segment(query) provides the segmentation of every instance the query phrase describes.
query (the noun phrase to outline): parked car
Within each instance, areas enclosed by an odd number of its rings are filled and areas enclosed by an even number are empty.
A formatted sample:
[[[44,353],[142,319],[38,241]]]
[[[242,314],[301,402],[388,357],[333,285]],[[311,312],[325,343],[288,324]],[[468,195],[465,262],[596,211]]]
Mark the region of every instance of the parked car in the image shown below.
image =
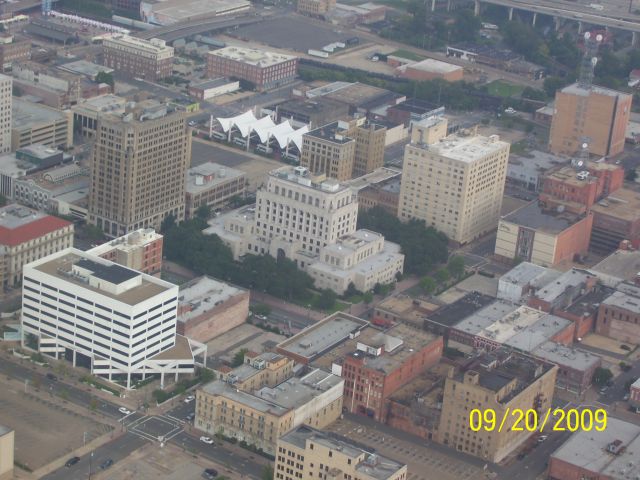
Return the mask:
[[[511,107],[507,107],[509,108],[505,109],[505,113],[510,114],[515,114],[516,112],[516,110]]]
[[[192,421],[195,417],[195,413],[193,412],[191,413],[190,413],[185,417],[186,421]]]
[[[65,467],[69,468],[73,466],[79,462],[80,461],[80,457],[75,456],[67,460],[66,464],[65,462]]]
[[[119,412],[125,415],[128,415],[132,413],[131,411],[124,407],[121,407],[117,410],[119,410]]]
[[[548,437],[547,435],[542,435],[537,438],[537,442],[540,443],[544,442]]]
[[[47,373],[46,376],[47,379],[51,381],[57,381],[57,377],[52,373]]]
[[[195,396],[194,395],[190,395],[188,396],[184,399],[185,404],[186,403],[189,403],[194,400],[195,400]]]
[[[112,466],[114,462],[112,459],[107,459],[101,463],[99,467],[101,468],[99,469],[105,470]]]
[[[632,349],[627,345],[623,344],[619,346],[621,347],[620,348],[627,351],[629,351]]]
[[[209,469],[205,469],[202,475],[202,477],[208,480],[212,480],[218,476],[218,471],[212,468],[207,468]]]
[[[199,440],[206,444],[211,445],[214,443],[213,439],[212,439],[209,437],[205,436],[201,436]]]
[[[628,401],[630,397],[630,396],[628,393],[624,395],[623,399],[624,401]]]

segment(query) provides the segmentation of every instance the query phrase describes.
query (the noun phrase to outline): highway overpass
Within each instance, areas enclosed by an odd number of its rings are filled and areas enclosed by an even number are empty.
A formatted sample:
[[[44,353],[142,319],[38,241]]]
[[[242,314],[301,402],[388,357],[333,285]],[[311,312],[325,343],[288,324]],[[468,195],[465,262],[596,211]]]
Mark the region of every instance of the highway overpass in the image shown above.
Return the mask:
[[[169,42],[179,39],[211,31],[219,30],[256,23],[265,19],[265,16],[257,16],[254,12],[249,15],[235,16],[231,17],[211,18],[204,20],[193,20],[185,22],[181,22],[145,31],[137,32],[134,36],[145,39],[159,38]]]

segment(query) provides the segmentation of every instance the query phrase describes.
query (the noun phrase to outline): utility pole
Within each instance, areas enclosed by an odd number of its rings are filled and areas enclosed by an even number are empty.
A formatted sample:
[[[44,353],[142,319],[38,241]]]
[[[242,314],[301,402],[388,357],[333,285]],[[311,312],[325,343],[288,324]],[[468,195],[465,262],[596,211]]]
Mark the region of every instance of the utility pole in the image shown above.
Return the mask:
[[[93,450],[90,454],[89,463],[89,474],[88,479],[91,480],[92,468],[92,459],[94,454]]]

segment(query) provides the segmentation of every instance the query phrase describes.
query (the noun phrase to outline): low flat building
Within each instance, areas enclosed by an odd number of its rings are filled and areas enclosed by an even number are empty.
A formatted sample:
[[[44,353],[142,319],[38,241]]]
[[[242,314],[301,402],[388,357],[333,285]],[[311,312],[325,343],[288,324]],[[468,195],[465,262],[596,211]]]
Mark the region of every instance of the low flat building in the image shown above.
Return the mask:
[[[247,181],[246,172],[210,162],[187,169],[185,183],[185,219],[193,218],[198,208],[202,206],[208,206],[212,211],[225,206],[232,197],[244,197]]]
[[[344,378],[344,407],[347,411],[367,416],[381,422],[387,422],[388,400],[399,388],[439,361],[443,350],[443,338],[404,324],[398,324],[384,331],[371,326],[362,329],[357,337],[349,339],[328,351],[312,362],[312,365],[329,370]]]
[[[73,122],[70,112],[64,112],[42,105],[23,100],[18,97],[13,97],[13,114],[11,136],[12,151],[31,145],[36,144],[66,149],[73,144]]]
[[[72,223],[57,217],[50,216],[16,204],[11,204],[0,209],[0,285],[4,288],[18,286],[22,281],[22,271],[25,264],[38,260],[47,255],[70,247],[73,243],[74,227]]]
[[[188,90],[189,95],[199,100],[205,100],[236,91],[240,89],[239,81],[235,80],[235,81],[224,78],[218,78],[207,81],[189,85]]]
[[[401,176],[401,171],[393,168],[381,167],[367,174],[355,178],[347,182],[352,189],[357,192],[359,207],[360,210],[367,210],[374,207],[380,207],[392,215],[397,215],[400,194]]]
[[[59,66],[58,68],[61,70],[78,75],[84,76],[93,81],[96,81],[99,74],[102,73],[110,74],[115,71],[113,69],[105,66],[96,64],[85,60],[76,60]]]
[[[640,475],[640,468],[637,461],[640,453],[640,426],[616,418],[608,417],[606,428],[599,432],[595,429],[590,431],[580,430],[574,433],[567,441],[551,454],[548,463],[548,479],[553,480],[580,480],[588,478],[607,480],[631,480]]]
[[[306,125],[313,129],[335,122],[348,116],[349,112],[348,105],[323,97],[311,99],[290,99],[268,108],[268,110],[275,113],[275,121],[278,123],[288,120],[296,129]]]
[[[350,440],[335,434],[314,429],[307,426],[299,426],[283,436],[278,440],[274,476],[275,480],[292,480],[316,478],[375,480],[403,480],[408,478],[407,466],[366,449]]]
[[[15,433],[12,429],[2,425],[0,425],[0,480],[9,480],[13,478],[14,467]]]
[[[181,286],[179,299],[177,333],[204,343],[244,323],[249,315],[249,292],[245,290],[207,276],[203,276],[195,279]]]
[[[321,87],[309,90],[305,93],[306,97],[312,99],[319,97],[324,97],[349,105],[349,115],[357,113],[366,114],[377,108],[396,105],[406,100],[405,96],[382,88],[355,82],[356,83],[343,82],[337,81]]]
[[[442,409],[438,432],[438,441],[459,451],[496,463],[501,461],[513,452],[533,434],[525,429],[518,431],[511,430],[517,417],[506,415],[516,409],[526,410],[533,408],[541,415],[551,408],[558,367],[549,363],[527,356],[501,350],[490,354],[480,355],[467,364],[464,369],[445,381]],[[480,429],[477,433],[471,430],[469,419],[470,402],[474,402],[483,409],[492,409],[498,418],[507,418],[504,427],[500,432],[496,429]]]
[[[633,345],[640,343],[640,288],[632,285],[620,284],[617,291],[613,292],[609,297],[603,300],[599,307],[595,331],[599,334],[615,339],[621,342],[629,343]]]
[[[553,314],[571,321],[575,324],[575,340],[580,342],[582,338],[595,330],[598,313],[600,304],[613,293],[613,289],[598,282],[592,289],[585,290],[584,293],[580,292],[572,301],[568,306],[554,309]]]
[[[498,285],[498,289],[497,298],[503,300],[515,303],[521,303],[523,299],[528,293],[532,281],[547,273],[550,269],[525,261],[523,261],[499,278]]]
[[[558,276],[556,273],[549,275],[545,274],[531,282],[531,293],[528,299],[527,303],[530,307],[547,312],[554,312],[557,310],[561,310],[573,304],[577,298],[583,294],[591,291],[595,288],[597,281],[597,277],[587,271],[574,268],[565,272]]]
[[[437,79],[453,82],[462,80],[464,71],[463,67],[449,63],[433,59],[427,59],[417,62],[403,64],[396,68],[396,73],[399,77],[414,81],[427,81]]]
[[[538,203],[534,201],[503,217],[499,220],[497,237],[495,249],[495,255],[507,261],[512,261],[516,259],[523,260],[543,266],[554,266],[563,262],[571,262],[577,257],[586,254],[589,248],[589,241],[594,218],[592,214],[576,215],[565,211],[549,210],[545,211]]]
[[[602,361],[599,356],[589,352],[554,342],[549,341],[544,343],[530,353],[533,356],[557,365],[558,371],[556,379],[556,389],[564,391],[573,395],[580,396],[584,395],[590,388],[595,370],[601,366]]]
[[[350,338],[355,338],[361,330],[368,326],[369,322],[360,318],[342,312],[338,312],[306,328],[297,334],[285,340],[276,346],[276,351],[304,365],[308,365],[323,354]]]
[[[218,433],[243,441],[270,455],[276,455],[277,450],[276,445],[279,438],[292,429],[303,424],[319,428],[323,428],[337,419],[342,412],[343,380],[339,377],[323,371],[316,369],[301,377],[295,377],[281,383],[274,388],[266,386],[250,393],[237,389],[232,383],[216,380],[197,390],[196,395],[196,416],[194,422],[196,428],[212,435]]]
[[[569,345],[573,342],[575,327],[574,323],[569,320],[525,306],[519,306],[511,303],[498,300],[459,322],[451,329],[450,338],[476,349],[494,350],[505,346],[518,351],[529,353],[548,341]]]
[[[593,205],[591,209],[594,218],[590,249],[598,253],[609,253],[615,251],[624,240],[628,240],[635,247],[640,246],[640,194],[632,189],[620,188],[612,194]]]
[[[569,163],[569,158],[554,155],[547,152],[543,152],[536,150],[531,151],[527,151],[527,157],[510,154],[509,161],[507,168],[507,183],[519,187],[535,192],[539,191],[542,186],[542,180],[546,172],[551,169]]]
[[[495,301],[493,297],[477,292],[471,292],[454,302],[440,308],[434,313],[427,316],[424,321],[424,328],[429,331],[438,335],[442,335],[447,343],[450,338],[450,330],[461,321]]]
[[[274,388],[278,385],[291,378],[293,374],[294,361],[287,357],[274,352],[268,352],[258,353],[249,351],[244,354],[244,363],[236,368],[232,368],[225,365],[218,367],[213,367],[213,371],[217,374],[217,379],[232,385],[237,389],[246,392],[251,393],[264,387]]]
[[[14,200],[19,203],[40,210],[60,214],[57,208],[56,197],[74,192],[80,193],[84,198],[88,198],[90,182],[89,177],[89,168],[73,163],[66,165],[58,166],[21,177],[15,181]]]
[[[637,284],[640,280],[640,251],[636,250],[620,249],[612,253],[597,264],[588,270],[599,278],[602,283],[610,287],[615,287],[620,283],[625,282]]]
[[[128,268],[150,275],[159,274],[162,268],[163,236],[152,229],[139,229],[122,236],[99,245],[86,252],[111,261]]]
[[[139,4],[139,10],[140,18],[146,22],[158,25],[171,25],[177,22],[199,20],[237,13],[247,10],[251,8],[251,2],[244,0],[169,0],[165,1],[147,0],[142,0]]]
[[[390,326],[396,323],[405,323],[422,330],[426,317],[436,311],[441,306],[419,299],[415,299],[407,295],[398,295],[389,297],[376,305],[373,312],[372,323],[381,326]]]

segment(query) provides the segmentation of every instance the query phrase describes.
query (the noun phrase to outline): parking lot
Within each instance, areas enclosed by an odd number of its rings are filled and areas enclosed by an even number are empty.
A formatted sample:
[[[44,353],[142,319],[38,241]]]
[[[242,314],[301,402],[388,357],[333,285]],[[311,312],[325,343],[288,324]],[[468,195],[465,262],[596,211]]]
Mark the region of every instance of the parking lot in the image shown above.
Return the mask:
[[[67,406],[56,400],[48,400],[49,394],[43,391],[36,392],[33,386],[26,387],[28,393],[25,394],[24,387],[16,382],[8,383],[3,380],[0,384],[0,423],[15,430],[15,460],[21,464],[35,470],[82,446],[84,442],[88,442],[111,431],[112,427],[81,415],[73,411],[71,405]]]
[[[233,36],[241,40],[255,42],[271,46],[305,53],[310,49],[320,49],[324,46],[334,42],[343,41],[356,35],[345,28],[328,25],[326,26],[318,24],[309,19],[295,15],[270,19],[259,23],[239,28],[233,32]]]

